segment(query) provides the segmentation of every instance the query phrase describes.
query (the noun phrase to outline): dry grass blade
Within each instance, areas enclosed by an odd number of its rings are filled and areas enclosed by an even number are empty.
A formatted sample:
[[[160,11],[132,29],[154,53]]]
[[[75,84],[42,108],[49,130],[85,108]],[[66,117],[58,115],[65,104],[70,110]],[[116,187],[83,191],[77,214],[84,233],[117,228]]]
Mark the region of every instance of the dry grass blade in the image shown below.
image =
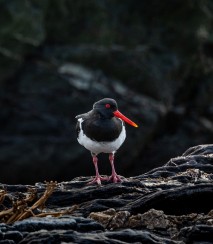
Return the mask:
[[[39,200],[34,203],[31,207],[27,209],[17,217],[15,221],[22,220],[31,216],[34,216],[33,211],[34,210],[38,208],[43,208],[43,205],[44,207],[46,201],[50,196],[53,192],[56,186],[57,186],[57,182],[50,181],[52,182],[47,182],[47,184],[46,189],[44,193]]]
[[[36,214],[34,212],[39,209],[43,209],[48,198],[50,197],[57,185],[57,182],[50,181],[52,182],[46,182],[46,187],[45,191],[41,197],[31,206],[29,206],[30,203],[35,200],[37,191],[35,190],[37,189],[28,189],[28,194],[23,198],[12,202],[12,206],[11,208],[0,211],[0,221],[9,224],[34,216],[39,217],[44,217],[50,215],[56,217],[58,217],[65,214],[70,214],[77,209],[77,205],[72,206],[71,208],[66,210],[57,212],[53,211],[51,212],[49,211],[43,212]],[[5,190],[0,190],[0,204],[3,204],[5,197],[7,194]]]
[[[27,209],[28,204],[34,200],[36,196],[36,190],[34,189],[28,189],[28,193],[26,197],[18,200],[14,201],[11,200],[12,204],[12,207],[8,209],[2,210],[0,213],[0,219],[2,222],[9,223],[13,223],[17,217],[18,216],[23,212],[26,207]],[[7,191],[4,191],[4,195],[5,196],[1,197],[1,201],[2,206],[6,195],[9,195],[5,192]]]
[[[6,192],[5,190],[0,190],[0,204],[2,204],[5,198]]]

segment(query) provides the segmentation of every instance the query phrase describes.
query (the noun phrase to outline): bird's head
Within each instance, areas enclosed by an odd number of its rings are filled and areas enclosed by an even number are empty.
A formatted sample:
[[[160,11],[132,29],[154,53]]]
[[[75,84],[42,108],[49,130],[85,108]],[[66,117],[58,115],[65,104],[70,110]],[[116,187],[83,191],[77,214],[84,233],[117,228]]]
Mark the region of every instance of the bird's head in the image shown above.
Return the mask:
[[[95,103],[94,102],[93,109],[96,111],[103,117],[105,118],[109,118],[116,117],[121,119],[127,123],[135,127],[137,127],[139,126],[125,116],[120,112],[119,112],[117,104],[115,100],[110,98],[105,98],[101,100],[100,100]]]

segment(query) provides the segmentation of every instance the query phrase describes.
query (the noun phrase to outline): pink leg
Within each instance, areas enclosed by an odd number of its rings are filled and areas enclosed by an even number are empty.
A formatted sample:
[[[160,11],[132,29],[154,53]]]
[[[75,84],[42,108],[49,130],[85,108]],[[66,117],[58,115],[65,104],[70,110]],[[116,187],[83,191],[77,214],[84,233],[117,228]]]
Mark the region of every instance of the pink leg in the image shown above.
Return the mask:
[[[109,158],[112,170],[112,174],[109,179],[110,181],[111,179],[114,183],[121,182],[122,181],[120,177],[119,178],[119,174],[118,176],[115,170],[114,163],[114,153],[110,153],[109,156]]]
[[[89,184],[98,183],[96,184],[101,185],[101,181],[108,180],[108,178],[101,177],[99,173],[98,166],[98,159],[96,155],[94,154],[92,154],[93,162],[95,167],[96,175],[94,179],[87,184]]]

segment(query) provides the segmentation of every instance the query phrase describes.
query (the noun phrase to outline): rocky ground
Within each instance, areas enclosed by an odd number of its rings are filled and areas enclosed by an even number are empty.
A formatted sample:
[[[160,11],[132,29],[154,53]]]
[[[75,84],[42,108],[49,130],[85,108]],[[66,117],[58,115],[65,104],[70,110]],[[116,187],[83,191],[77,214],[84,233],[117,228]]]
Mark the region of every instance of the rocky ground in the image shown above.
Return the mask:
[[[94,243],[212,243],[213,237],[213,200],[212,196],[213,190],[213,145],[201,145],[189,149],[180,157],[173,158],[163,166],[152,170],[147,173],[137,176],[124,179],[122,183],[115,184],[106,183],[101,186],[85,184],[91,179],[87,177],[76,178],[71,181],[58,183],[54,182],[38,183],[34,185],[0,185],[0,221],[0,243]]]

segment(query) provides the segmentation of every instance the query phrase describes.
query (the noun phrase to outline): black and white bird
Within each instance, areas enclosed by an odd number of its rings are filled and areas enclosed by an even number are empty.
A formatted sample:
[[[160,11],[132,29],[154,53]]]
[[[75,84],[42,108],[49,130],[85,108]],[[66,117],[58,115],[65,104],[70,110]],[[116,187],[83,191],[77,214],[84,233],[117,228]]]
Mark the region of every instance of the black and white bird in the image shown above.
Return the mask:
[[[126,117],[120,112],[118,111],[118,107],[116,101],[110,98],[105,98],[100,100],[93,104],[93,109],[87,113],[82,114],[76,116],[77,122],[76,128],[77,132],[77,139],[80,144],[90,151],[93,159],[93,163],[95,167],[96,175],[94,179],[90,182],[88,184],[96,183],[100,185],[101,181],[108,180],[115,182],[120,182],[121,180],[120,176],[116,173],[114,165],[114,154],[120,147],[123,143],[126,137],[125,122],[135,127],[139,127],[135,123]],[[103,177],[99,174],[98,165],[98,160],[97,155],[101,153],[105,153],[109,154],[109,160],[111,165],[112,171],[112,175],[109,177]]]

